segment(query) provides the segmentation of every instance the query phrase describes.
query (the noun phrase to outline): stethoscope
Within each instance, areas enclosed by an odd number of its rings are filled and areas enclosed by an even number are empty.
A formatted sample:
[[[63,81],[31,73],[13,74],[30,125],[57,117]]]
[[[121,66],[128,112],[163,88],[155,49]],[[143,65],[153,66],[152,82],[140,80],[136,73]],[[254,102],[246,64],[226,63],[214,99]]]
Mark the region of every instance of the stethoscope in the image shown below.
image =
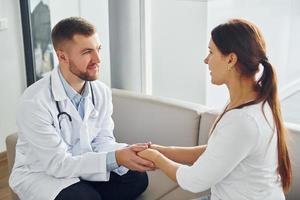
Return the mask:
[[[55,101],[58,112],[57,119],[58,117],[59,127],[61,130],[61,126],[60,119],[64,116],[66,116],[69,120],[70,124],[72,121],[72,117],[66,112],[61,110],[59,104],[59,102],[57,101]],[[91,91],[92,98],[92,102],[95,107],[95,100],[93,88],[91,82],[89,82]]]

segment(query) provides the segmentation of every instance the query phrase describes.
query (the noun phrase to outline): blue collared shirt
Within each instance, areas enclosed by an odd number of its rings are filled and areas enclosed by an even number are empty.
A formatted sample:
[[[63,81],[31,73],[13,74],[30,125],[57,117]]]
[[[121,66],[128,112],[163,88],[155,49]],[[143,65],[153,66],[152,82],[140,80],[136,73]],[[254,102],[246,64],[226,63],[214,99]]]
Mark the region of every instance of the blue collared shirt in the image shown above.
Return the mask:
[[[90,93],[89,87],[88,86],[88,82],[85,82],[84,87],[84,88],[81,94],[80,94],[72,88],[68,82],[66,81],[61,73],[59,66],[58,68],[58,73],[61,81],[63,85],[65,91],[67,95],[76,109],[79,113],[82,119],[83,119],[85,111],[85,109],[84,107],[86,99]],[[106,162],[107,171],[111,171],[118,168],[119,167],[116,161],[115,155],[115,151],[112,151],[107,153]]]
[[[64,88],[67,95],[76,109],[79,113],[82,119],[83,119],[84,115],[84,106],[86,98],[89,95],[90,91],[87,84],[86,85],[87,81],[84,85],[84,88],[81,94],[80,94],[71,87],[67,81],[66,81],[61,73],[61,72],[58,68],[58,73]]]

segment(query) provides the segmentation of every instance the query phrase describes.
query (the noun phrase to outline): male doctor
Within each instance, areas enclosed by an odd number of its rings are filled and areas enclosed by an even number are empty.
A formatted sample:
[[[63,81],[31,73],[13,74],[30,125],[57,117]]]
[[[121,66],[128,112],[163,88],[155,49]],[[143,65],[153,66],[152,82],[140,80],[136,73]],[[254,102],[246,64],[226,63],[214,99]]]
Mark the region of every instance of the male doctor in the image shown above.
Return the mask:
[[[112,104],[110,89],[98,80],[101,59],[100,54],[101,46],[94,26],[83,18],[72,17],[60,21],[52,30],[52,40],[59,62],[59,67],[54,69],[50,74],[26,89],[19,103],[17,116],[18,138],[15,163],[9,181],[11,187],[20,198],[26,200],[103,200],[107,199],[112,200],[116,199],[120,200],[135,199],[145,190],[148,184],[148,178],[145,171],[154,169],[153,163],[137,156],[137,152],[149,148],[147,143],[137,144],[129,146],[125,144],[117,143],[113,135]]]

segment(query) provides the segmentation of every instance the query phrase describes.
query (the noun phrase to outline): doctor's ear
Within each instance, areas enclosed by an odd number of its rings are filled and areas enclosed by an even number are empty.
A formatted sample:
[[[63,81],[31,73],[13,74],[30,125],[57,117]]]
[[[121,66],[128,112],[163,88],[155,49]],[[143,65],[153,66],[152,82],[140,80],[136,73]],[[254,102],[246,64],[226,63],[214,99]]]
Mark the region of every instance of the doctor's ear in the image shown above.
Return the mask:
[[[64,63],[68,63],[68,57],[64,51],[59,49],[57,50],[56,51],[56,52],[59,62]]]

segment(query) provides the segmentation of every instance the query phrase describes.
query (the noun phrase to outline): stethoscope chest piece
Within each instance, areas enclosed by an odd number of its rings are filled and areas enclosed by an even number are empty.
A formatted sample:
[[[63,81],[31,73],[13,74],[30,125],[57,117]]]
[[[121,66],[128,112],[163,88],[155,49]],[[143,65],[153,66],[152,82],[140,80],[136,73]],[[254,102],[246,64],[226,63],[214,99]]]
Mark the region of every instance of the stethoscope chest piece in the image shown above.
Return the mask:
[[[97,118],[99,114],[99,112],[98,111],[94,109],[91,113],[90,116],[92,118]]]

